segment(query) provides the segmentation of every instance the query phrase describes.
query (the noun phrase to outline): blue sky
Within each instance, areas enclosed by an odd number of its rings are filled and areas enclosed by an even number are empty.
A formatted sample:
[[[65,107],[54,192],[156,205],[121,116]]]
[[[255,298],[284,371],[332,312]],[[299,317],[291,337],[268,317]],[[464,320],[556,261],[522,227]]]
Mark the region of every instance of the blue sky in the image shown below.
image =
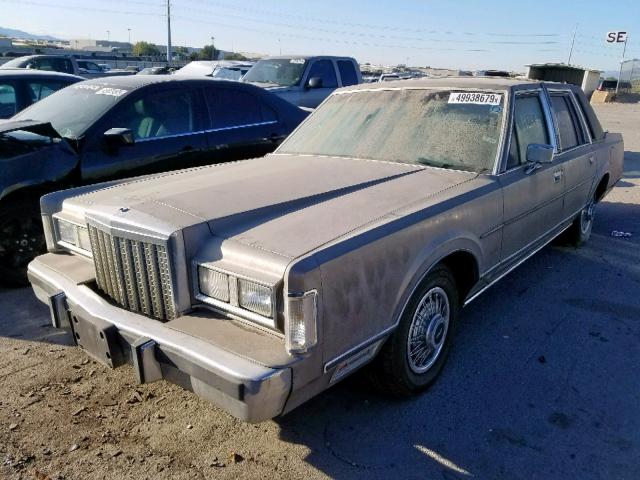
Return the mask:
[[[578,25],[572,63],[608,70],[616,70],[622,51],[622,45],[607,45],[604,40],[608,30],[625,30],[629,32],[628,57],[640,57],[640,0],[618,0],[612,8],[600,1],[577,1],[541,0],[526,2],[499,0],[472,1],[398,0],[391,1],[373,0],[172,0],[173,45],[203,46],[214,35],[218,48],[272,54],[319,53],[353,55],[361,62],[392,64],[407,63],[413,65],[475,69],[503,68],[523,71],[526,63],[549,61],[567,61],[573,29]],[[0,26],[25,30],[34,33],[47,33],[66,38],[106,38],[109,29],[111,39],[126,41],[131,27],[133,41],[143,40],[166,43],[166,26],[164,0],[0,0],[3,5]]]

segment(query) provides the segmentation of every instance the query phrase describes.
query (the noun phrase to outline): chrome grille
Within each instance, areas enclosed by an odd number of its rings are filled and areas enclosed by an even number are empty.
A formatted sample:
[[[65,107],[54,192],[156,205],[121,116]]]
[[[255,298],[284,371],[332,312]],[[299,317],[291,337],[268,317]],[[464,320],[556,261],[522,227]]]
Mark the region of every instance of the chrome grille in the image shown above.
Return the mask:
[[[99,289],[124,308],[163,320],[175,319],[176,311],[167,250],[165,246],[112,236],[91,225],[89,225],[89,233],[96,273],[96,278]]]

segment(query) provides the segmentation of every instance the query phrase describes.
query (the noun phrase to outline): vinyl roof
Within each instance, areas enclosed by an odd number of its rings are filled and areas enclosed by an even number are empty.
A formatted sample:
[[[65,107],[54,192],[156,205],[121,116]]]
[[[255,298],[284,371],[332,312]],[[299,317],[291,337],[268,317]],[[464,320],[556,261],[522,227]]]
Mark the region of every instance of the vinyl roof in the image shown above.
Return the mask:
[[[566,86],[566,84],[551,82],[541,82],[529,79],[520,79],[500,77],[445,77],[443,78],[422,78],[375,83],[370,83],[351,86],[342,89],[343,91],[356,90],[380,90],[396,88],[404,89],[415,88],[472,89],[501,90],[506,91],[517,87],[529,85],[538,86],[542,83],[560,85]]]

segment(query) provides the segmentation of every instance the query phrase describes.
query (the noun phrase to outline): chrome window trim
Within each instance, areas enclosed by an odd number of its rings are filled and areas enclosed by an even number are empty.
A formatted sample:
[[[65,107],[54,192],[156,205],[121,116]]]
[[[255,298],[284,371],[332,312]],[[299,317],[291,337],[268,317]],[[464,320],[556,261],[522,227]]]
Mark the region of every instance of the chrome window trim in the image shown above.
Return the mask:
[[[145,143],[157,140],[161,140],[173,138],[178,138],[186,136],[208,133],[238,129],[260,126],[275,124],[279,122],[276,120],[272,120],[273,121],[260,122],[249,124],[245,124],[228,127],[223,127],[210,129],[206,129],[192,132],[188,132],[179,134],[168,135],[157,137],[153,137],[140,139],[136,139],[135,143]]]
[[[215,132],[232,130],[236,129],[247,128],[251,127],[269,125],[276,124],[279,122],[276,120],[272,120],[270,121],[266,121],[248,124],[245,124],[227,127],[223,127],[211,129],[204,130],[204,133],[208,133]]]
[[[543,90],[540,86],[539,88],[525,89],[514,92],[513,111],[511,111],[511,121],[509,126],[508,143],[504,144],[503,156],[499,170],[501,170],[493,175],[499,176],[504,175],[526,167],[527,163],[522,163],[507,170],[508,155],[513,137],[513,128],[515,128],[515,99],[519,96],[526,96],[537,95],[541,105],[546,124],[547,132],[548,137],[554,149],[554,161],[558,150],[557,141],[553,124],[552,115]]]
[[[570,97],[570,100],[569,100],[577,114],[578,118],[579,127],[589,142],[585,143],[579,144],[569,149],[563,150],[557,150],[557,155],[563,155],[592,144],[593,142],[591,138],[590,133],[586,125],[582,112],[572,91],[567,89],[552,88],[548,89],[549,95],[550,109],[553,110],[551,104],[551,95]],[[556,128],[558,139],[559,141],[559,131],[558,126],[555,122],[555,114],[553,114],[554,124]]]

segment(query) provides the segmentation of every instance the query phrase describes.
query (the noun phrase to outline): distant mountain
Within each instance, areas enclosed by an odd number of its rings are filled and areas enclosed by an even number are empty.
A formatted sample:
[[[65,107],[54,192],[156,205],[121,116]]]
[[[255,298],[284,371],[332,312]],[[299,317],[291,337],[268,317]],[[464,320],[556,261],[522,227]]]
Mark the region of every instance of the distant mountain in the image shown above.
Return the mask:
[[[0,27],[0,36],[15,38],[26,40],[42,40],[55,41],[60,39],[48,35],[44,35],[32,34],[19,30],[7,28]]]

